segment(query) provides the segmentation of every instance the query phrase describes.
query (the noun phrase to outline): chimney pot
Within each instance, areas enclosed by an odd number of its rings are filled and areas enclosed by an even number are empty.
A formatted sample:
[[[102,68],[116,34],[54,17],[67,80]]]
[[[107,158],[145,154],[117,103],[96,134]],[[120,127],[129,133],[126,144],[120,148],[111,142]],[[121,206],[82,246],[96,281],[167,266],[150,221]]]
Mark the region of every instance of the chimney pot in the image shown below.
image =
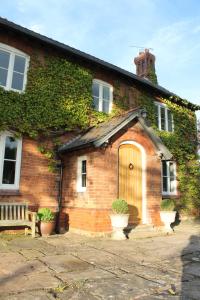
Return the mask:
[[[151,80],[151,76],[153,71],[155,74],[155,56],[151,53],[150,53],[149,49],[146,48],[144,51],[145,52],[139,52],[139,54],[134,60],[134,62],[136,66],[136,74],[141,77],[144,78]]]

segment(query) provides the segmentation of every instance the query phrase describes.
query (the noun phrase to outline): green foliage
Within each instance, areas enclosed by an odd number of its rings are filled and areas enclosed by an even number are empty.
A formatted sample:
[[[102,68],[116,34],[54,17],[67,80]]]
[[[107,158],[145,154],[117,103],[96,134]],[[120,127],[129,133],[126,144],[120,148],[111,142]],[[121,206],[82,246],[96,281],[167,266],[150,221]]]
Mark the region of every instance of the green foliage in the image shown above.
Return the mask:
[[[180,198],[178,202],[180,208],[186,210],[191,213],[198,212],[200,209],[200,168],[196,151],[197,145],[197,139],[196,120],[195,113],[188,108],[180,105],[180,101],[174,101],[174,97],[173,99],[161,99],[169,108],[173,114],[174,120],[174,132],[170,132],[162,131],[157,130],[157,134],[159,135],[163,142],[169,149],[173,155],[175,160],[177,163],[177,172],[178,188],[180,192]],[[148,113],[148,119],[150,120],[153,127],[156,128],[155,110],[155,106],[151,98],[144,95],[140,100],[142,106],[146,108]],[[185,106],[189,105],[185,99]]]
[[[55,218],[54,213],[48,208],[40,208],[38,211],[37,216],[40,221],[46,222],[50,222],[54,220]]]
[[[149,65],[148,72],[148,77],[151,82],[155,84],[158,84],[157,77],[155,70],[155,67],[153,65]]]
[[[156,125],[156,121],[155,106],[154,102],[155,100],[154,98],[144,93],[139,97],[139,102],[141,107],[146,109],[147,113],[147,116],[148,120],[153,128],[157,128]]]
[[[174,200],[172,199],[163,199],[161,202],[161,211],[174,211],[175,207]]]
[[[11,91],[6,91],[0,87],[0,119],[1,129],[12,128],[23,134],[25,133],[32,137],[36,136],[41,132],[46,132],[51,128],[55,129],[64,128],[67,130],[78,127],[85,128],[89,123],[89,113],[91,109],[92,99],[91,95],[92,77],[89,71],[78,66],[63,59],[51,57],[46,58],[43,64],[33,57],[31,63],[28,74],[28,80],[25,94]]]
[[[116,199],[112,204],[112,209],[114,213],[119,214],[127,214],[129,210],[128,207],[128,205],[126,201],[122,199]]]

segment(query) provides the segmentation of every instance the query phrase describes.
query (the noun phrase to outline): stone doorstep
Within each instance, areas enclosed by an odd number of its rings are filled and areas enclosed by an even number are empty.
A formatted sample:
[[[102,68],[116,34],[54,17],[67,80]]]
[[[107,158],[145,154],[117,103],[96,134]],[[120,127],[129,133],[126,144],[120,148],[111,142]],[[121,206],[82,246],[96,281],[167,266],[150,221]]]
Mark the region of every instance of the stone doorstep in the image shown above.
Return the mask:
[[[152,225],[148,225],[144,224],[146,225],[139,225],[133,228],[132,226],[127,227],[124,231],[125,235],[128,236],[129,239],[140,238],[146,238],[150,237],[166,235],[167,234],[165,230],[164,231],[164,226],[156,227]],[[70,228],[68,232],[65,233],[65,234],[67,238],[68,233],[76,234],[90,237],[97,238],[103,238],[110,239],[112,235],[112,232],[94,232],[78,229],[74,228]],[[173,230],[172,233],[173,235]]]
[[[125,233],[127,232],[127,235],[129,239],[133,239],[148,238],[153,237],[166,235],[167,234],[165,230],[164,226],[162,226],[156,227],[152,225],[148,225],[144,224],[145,225],[139,225],[133,228],[133,225],[131,228],[131,226],[127,228],[127,231],[125,229]],[[174,233],[173,231],[169,234],[173,234]]]
[[[89,236],[87,237],[92,237],[97,238],[95,237],[104,238],[110,238],[112,233],[111,231],[107,232],[96,232],[88,231],[80,229],[74,228],[69,228],[69,231],[65,233],[66,237],[68,233],[76,234],[80,235]]]

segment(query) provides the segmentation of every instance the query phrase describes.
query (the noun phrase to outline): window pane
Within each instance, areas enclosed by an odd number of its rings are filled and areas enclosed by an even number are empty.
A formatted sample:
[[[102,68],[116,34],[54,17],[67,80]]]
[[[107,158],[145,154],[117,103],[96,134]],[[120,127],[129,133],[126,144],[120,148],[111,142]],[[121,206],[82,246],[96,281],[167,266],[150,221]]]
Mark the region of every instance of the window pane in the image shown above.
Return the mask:
[[[0,68],[0,85],[2,86],[6,86],[7,79],[7,75],[8,71],[5,69]]]
[[[17,148],[17,141],[12,137],[7,136],[6,138],[5,147],[5,153],[4,158],[7,159],[11,159],[16,160]]]
[[[14,70],[14,71],[22,73],[24,73],[25,67],[25,60],[26,62],[25,58],[17,55],[15,55]]]
[[[3,176],[2,183],[5,184],[14,184],[15,182],[15,162],[13,161],[6,161],[5,159],[4,163],[3,172]]]
[[[174,164],[175,163],[171,162],[170,161],[169,168],[170,177],[174,178],[175,177],[174,168]]]
[[[162,172],[163,176],[167,176],[167,164],[164,160],[162,163]]]
[[[99,98],[95,97],[93,97],[93,106],[95,110],[99,111]]]
[[[161,129],[163,130],[167,129],[165,127],[165,108],[161,107],[160,109],[161,119]]]
[[[110,88],[105,86],[103,86],[103,99],[109,100],[110,98]]]
[[[83,160],[82,163],[82,173],[86,173],[86,160]]]
[[[159,106],[157,105],[155,105],[155,115],[157,127],[159,128],[159,112],[158,114]]]
[[[167,192],[168,190],[167,185],[167,181],[168,183],[167,177],[163,177],[163,192]]]
[[[173,192],[171,193],[175,192],[175,179],[174,178],[170,178],[170,192]]]
[[[82,174],[82,187],[86,187],[86,174]]]
[[[109,108],[110,104],[109,101],[105,101],[104,99],[103,104],[103,106],[102,111],[106,113],[109,113]]]
[[[22,90],[23,88],[23,83],[24,75],[17,73],[13,72],[12,84],[12,88],[18,90]]]
[[[170,110],[168,110],[168,131],[171,132],[172,132],[173,128],[173,121],[172,114]]]
[[[92,95],[98,97],[99,97],[99,84],[95,83],[93,83],[92,88]]]
[[[8,69],[10,57],[10,53],[0,50],[0,67]]]

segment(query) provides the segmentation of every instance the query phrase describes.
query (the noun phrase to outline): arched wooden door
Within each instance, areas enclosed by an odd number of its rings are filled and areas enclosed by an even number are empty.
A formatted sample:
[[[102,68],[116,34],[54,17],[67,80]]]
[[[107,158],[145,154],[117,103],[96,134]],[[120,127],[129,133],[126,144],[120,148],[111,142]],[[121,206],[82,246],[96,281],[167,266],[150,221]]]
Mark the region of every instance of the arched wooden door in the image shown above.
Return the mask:
[[[119,198],[123,199],[127,201],[129,205],[129,214],[130,212],[129,223],[132,224],[137,224],[141,222],[142,218],[142,154],[139,148],[132,144],[122,144],[119,149]]]

